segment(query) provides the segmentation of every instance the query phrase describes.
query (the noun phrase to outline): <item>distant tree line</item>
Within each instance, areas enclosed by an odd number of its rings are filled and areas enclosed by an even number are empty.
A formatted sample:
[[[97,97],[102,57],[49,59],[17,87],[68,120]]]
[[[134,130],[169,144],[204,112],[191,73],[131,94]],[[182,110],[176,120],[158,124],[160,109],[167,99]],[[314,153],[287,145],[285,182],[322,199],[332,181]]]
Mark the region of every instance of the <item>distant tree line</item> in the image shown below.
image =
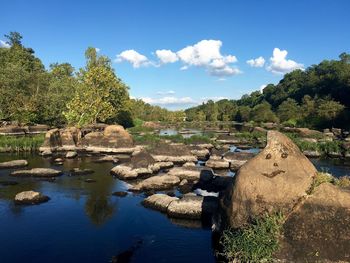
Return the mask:
[[[77,71],[68,63],[54,63],[46,70],[40,59],[36,57],[33,49],[25,47],[22,43],[22,36],[17,32],[11,32],[6,36],[8,47],[0,47],[0,120],[7,121],[15,121],[22,124],[37,123],[47,124],[53,126],[73,125],[82,126],[98,122],[113,123],[119,123],[125,126],[133,126],[133,119],[173,121],[183,120],[185,115],[183,111],[171,112],[156,106],[152,106],[140,100],[130,99],[127,86],[115,73],[109,58],[98,54],[95,48],[90,47],[85,51],[86,65]]]
[[[325,60],[317,65],[312,65],[304,71],[300,70],[296,70],[284,76],[282,80],[276,85],[272,84],[267,85],[262,92],[256,91],[248,95],[244,95],[238,100],[221,100],[216,102],[210,101],[196,107],[190,108],[185,111],[188,121],[231,121],[278,122],[293,126],[301,126],[317,128],[331,127],[334,126],[346,128],[350,128],[350,114],[349,110],[350,102],[350,54],[343,53],[339,56],[339,60]]]

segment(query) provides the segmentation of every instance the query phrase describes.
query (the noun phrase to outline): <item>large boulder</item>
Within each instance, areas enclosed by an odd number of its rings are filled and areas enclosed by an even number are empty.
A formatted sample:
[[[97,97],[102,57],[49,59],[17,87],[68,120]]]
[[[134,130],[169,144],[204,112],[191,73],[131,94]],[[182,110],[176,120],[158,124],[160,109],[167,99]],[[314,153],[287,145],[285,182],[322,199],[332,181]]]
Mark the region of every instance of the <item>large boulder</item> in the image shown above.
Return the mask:
[[[280,211],[287,215],[302,197],[303,198],[309,190],[317,171],[311,162],[305,157],[294,143],[287,137],[281,133],[276,131],[269,131],[267,135],[267,145],[264,150],[241,167],[236,176],[235,182],[223,199],[222,203],[228,222],[231,227],[237,228],[242,226],[250,221],[250,219],[262,215],[267,212]]]
[[[145,199],[142,203],[145,207],[148,207],[153,209],[158,210],[162,212],[166,212],[169,205],[172,201],[178,200],[178,198],[176,197],[172,197],[165,194],[153,194]]]
[[[169,189],[179,184],[180,183],[180,179],[176,176],[170,175],[157,175],[146,179],[140,182],[131,188],[130,190],[135,191],[159,190],[164,190]]]
[[[15,168],[24,167],[28,165],[28,162],[25,160],[11,160],[13,161],[1,162],[0,165],[0,169],[4,169]]]
[[[284,235],[281,243],[282,247],[278,255],[278,257],[289,262],[350,262],[350,191],[339,188],[329,183],[324,183],[315,189],[314,193],[307,198],[304,203],[289,216],[284,225]]]
[[[16,194],[16,195],[14,200],[16,204],[37,204],[41,203],[46,202],[50,199],[49,197],[41,194],[41,193],[33,191],[26,191]]]
[[[150,150],[150,152],[154,159],[158,162],[169,162],[178,163],[182,164],[188,162],[195,162],[197,161],[197,157],[191,153],[191,152],[190,148],[184,145],[173,145],[165,143],[160,143],[154,147]]]

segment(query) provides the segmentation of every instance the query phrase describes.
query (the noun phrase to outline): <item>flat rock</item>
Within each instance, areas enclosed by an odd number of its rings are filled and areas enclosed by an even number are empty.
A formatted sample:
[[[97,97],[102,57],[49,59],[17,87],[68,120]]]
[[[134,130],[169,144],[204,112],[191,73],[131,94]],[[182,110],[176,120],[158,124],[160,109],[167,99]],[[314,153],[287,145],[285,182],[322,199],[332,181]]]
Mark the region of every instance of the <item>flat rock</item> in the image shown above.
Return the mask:
[[[105,155],[107,156],[103,156],[99,158],[96,160],[95,161],[95,162],[100,163],[107,162],[118,163],[119,161],[120,160],[116,157],[112,155]]]
[[[68,151],[65,156],[67,158],[74,158],[79,154],[75,151]]]
[[[223,159],[214,158],[210,158],[204,165],[210,168],[217,169],[228,169],[230,166],[230,162],[227,161]]]
[[[16,204],[37,204],[41,203],[46,202],[50,199],[49,197],[41,194],[41,193],[33,191],[25,191],[17,194],[16,193],[15,200],[14,200]]]
[[[111,169],[111,174],[122,180],[135,179],[139,176],[138,175],[137,171],[136,171],[130,167],[125,165],[119,165]]]
[[[206,181],[210,180],[214,175],[212,170],[207,168],[201,167],[176,167],[172,169],[166,174],[173,176],[176,176],[182,180],[185,179],[189,181],[197,181],[201,180]]]
[[[62,175],[62,173],[61,171],[50,168],[33,168],[31,169],[14,171],[10,173],[10,176],[21,177],[54,177]]]
[[[173,201],[170,203],[167,210],[167,214],[171,217],[189,219],[201,219],[205,215],[214,213],[218,207],[218,203],[217,198],[213,197],[191,196],[185,196],[180,199]]]
[[[142,181],[130,189],[134,191],[155,190],[165,190],[173,187],[179,184],[181,182],[180,181],[179,177],[173,175],[169,175],[168,174],[164,175],[161,175],[153,176]]]
[[[169,205],[172,201],[178,200],[178,198],[176,197],[172,197],[165,194],[155,194],[153,195],[152,195],[143,200],[142,204],[146,207],[152,208],[153,209],[158,210],[162,212],[166,212]]]
[[[28,162],[25,160],[11,160],[13,161],[1,162],[0,165],[0,169],[4,169],[15,168],[24,167],[28,165]]]
[[[94,173],[95,172],[91,169],[87,169],[73,168],[74,169],[70,170],[70,175],[73,176],[77,176],[86,175]]]

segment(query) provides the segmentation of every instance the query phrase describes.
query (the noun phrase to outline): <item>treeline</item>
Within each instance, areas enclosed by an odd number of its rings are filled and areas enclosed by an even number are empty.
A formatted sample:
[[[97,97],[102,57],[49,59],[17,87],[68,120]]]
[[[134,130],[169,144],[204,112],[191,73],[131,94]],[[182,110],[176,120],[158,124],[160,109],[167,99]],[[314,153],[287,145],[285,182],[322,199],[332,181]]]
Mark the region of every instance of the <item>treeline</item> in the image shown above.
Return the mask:
[[[188,121],[231,121],[278,122],[293,126],[302,126],[316,128],[330,127],[335,126],[345,128],[350,128],[350,116],[349,112],[350,100],[350,54],[343,53],[339,56],[339,60],[324,60],[320,64],[311,66],[304,71],[300,70],[296,70],[286,75],[277,85],[271,84],[267,85],[262,92],[256,91],[248,95],[243,95],[241,99],[237,100],[221,100],[216,102],[210,101],[199,106],[185,110]]]
[[[95,48],[90,47],[85,51],[86,66],[76,71],[69,63],[54,63],[46,70],[40,59],[36,57],[33,49],[26,47],[22,44],[22,36],[16,32],[11,32],[6,36],[8,47],[0,47],[0,121],[14,121],[22,124],[39,123],[54,126],[73,125],[82,126],[98,122],[113,123],[118,123],[128,127],[133,126],[133,119],[175,121],[185,118],[184,112],[171,112],[156,106],[152,106],[139,100],[130,99],[127,86],[115,73],[109,58],[98,54]]]

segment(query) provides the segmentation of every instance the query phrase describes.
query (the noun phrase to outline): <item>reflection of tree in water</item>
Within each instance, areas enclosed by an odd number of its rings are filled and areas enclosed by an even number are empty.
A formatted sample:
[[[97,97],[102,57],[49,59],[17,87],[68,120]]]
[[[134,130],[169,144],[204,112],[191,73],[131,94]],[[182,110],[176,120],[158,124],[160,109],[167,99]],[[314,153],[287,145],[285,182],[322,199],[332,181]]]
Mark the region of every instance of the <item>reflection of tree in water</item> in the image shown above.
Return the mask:
[[[112,217],[115,210],[115,203],[112,203],[106,195],[100,195],[95,193],[91,193],[86,202],[85,207],[86,214],[87,214],[92,222],[96,225],[103,225],[108,219]]]

